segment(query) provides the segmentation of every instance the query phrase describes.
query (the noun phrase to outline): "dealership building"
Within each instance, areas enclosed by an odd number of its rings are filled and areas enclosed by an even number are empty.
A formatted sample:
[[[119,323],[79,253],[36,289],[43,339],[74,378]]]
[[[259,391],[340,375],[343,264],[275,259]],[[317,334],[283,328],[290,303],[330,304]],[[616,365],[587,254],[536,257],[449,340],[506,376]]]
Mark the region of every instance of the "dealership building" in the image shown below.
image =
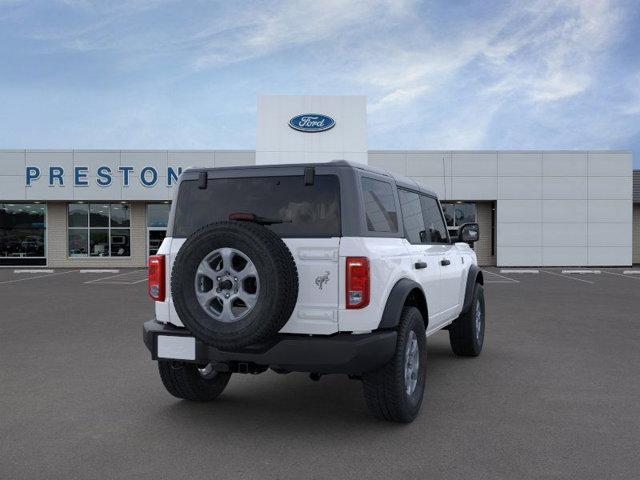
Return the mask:
[[[632,154],[627,151],[482,151],[369,150],[367,146],[365,96],[265,96],[258,99],[258,123],[256,150],[0,150],[0,266],[36,266],[81,268],[142,267],[164,238],[170,206],[181,170],[191,166],[220,167],[289,163],[308,163],[341,159],[379,167],[411,178],[439,194],[449,230],[455,232],[462,223],[479,222],[482,237],[475,247],[481,265],[514,266],[629,266],[640,261],[640,171],[632,171]]]

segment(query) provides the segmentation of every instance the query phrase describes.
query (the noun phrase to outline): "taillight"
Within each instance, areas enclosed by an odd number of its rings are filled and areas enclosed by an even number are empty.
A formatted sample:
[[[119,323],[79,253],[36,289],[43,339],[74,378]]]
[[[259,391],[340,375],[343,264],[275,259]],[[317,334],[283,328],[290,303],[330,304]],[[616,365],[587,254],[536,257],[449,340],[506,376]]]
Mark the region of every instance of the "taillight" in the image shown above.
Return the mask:
[[[347,309],[357,309],[365,307],[369,304],[370,296],[370,277],[369,262],[367,257],[346,257],[346,296],[345,301]]]
[[[148,293],[151,298],[156,301],[165,301],[165,255],[154,255],[149,257],[148,262]]]

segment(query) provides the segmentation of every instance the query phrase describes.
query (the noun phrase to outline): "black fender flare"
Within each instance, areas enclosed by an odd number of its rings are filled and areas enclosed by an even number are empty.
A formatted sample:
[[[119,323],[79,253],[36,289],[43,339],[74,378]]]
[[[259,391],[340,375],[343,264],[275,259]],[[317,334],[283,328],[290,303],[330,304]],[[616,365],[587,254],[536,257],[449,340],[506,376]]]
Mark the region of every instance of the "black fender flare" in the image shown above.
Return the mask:
[[[473,296],[474,289],[476,283],[484,284],[483,274],[480,268],[476,265],[472,264],[469,269],[468,275],[466,280],[465,295],[462,309],[461,314],[465,313],[470,309]]]
[[[425,323],[425,329],[428,323],[428,319],[426,297],[421,285],[414,281],[406,278],[402,278],[392,288],[386,303],[378,329],[388,329],[396,327],[400,318],[402,310],[409,296],[418,289],[421,298],[417,299],[416,306],[422,313]]]

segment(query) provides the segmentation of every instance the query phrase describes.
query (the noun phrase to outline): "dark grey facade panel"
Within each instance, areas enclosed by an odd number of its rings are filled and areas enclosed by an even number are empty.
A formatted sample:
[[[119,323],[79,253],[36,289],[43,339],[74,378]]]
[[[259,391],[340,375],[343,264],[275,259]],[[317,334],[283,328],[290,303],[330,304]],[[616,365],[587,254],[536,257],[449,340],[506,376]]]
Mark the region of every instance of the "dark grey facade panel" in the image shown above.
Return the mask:
[[[633,202],[636,203],[640,203],[640,170],[634,170],[633,173]]]

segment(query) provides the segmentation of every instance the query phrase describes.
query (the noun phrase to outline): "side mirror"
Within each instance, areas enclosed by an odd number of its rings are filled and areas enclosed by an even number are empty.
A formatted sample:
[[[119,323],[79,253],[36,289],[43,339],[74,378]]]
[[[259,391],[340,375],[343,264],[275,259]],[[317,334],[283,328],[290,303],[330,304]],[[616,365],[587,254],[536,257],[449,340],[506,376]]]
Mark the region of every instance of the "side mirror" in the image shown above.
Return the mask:
[[[479,225],[476,223],[466,223],[459,228],[459,234],[458,241],[459,241],[471,244],[477,242],[479,239]]]

